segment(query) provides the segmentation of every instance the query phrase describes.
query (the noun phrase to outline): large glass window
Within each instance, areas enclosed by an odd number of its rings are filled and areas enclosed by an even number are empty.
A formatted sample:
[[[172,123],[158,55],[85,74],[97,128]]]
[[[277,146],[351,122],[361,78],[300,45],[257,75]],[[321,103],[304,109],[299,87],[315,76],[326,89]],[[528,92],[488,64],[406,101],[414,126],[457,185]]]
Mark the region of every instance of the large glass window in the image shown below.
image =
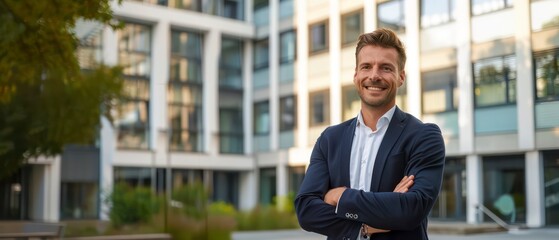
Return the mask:
[[[243,134],[242,108],[238,107],[221,107],[219,113],[220,117],[219,121],[220,125],[220,153],[229,153],[242,154],[244,151]]]
[[[456,13],[455,8],[456,4],[456,0],[421,0],[421,27],[425,28],[442,24],[452,21],[456,20]]]
[[[342,45],[346,45],[352,43],[357,42],[359,36],[363,31],[363,15],[362,11],[358,11],[344,15],[341,20],[342,34]]]
[[[267,101],[262,101],[264,102],[259,102],[254,104],[254,135],[265,135],[269,134],[270,130],[270,121],[269,102]]]
[[[423,113],[433,113],[451,111],[456,111],[458,106],[457,72],[455,67],[451,68],[422,73],[422,82],[423,86],[422,91],[422,109]]]
[[[317,23],[310,25],[309,31],[310,35],[309,37],[310,45],[309,49],[311,54],[320,52],[325,51],[328,49],[328,23],[329,22],[326,21]]]
[[[514,55],[510,55],[508,56],[491,58],[478,61],[474,63],[475,104],[476,107],[481,107],[498,105],[516,103],[516,59]]]
[[[343,86],[342,89],[342,121],[345,121],[350,119],[356,117],[359,112],[361,108],[361,100],[359,95],[355,87],[355,85],[351,84],[352,85]]]
[[[172,31],[171,36],[171,58],[170,75],[167,98],[168,100],[168,118],[170,129],[169,135],[170,139],[169,148],[172,150],[179,150],[197,152],[202,151],[202,138],[203,134],[202,113],[202,106],[203,84],[201,72],[202,72],[201,35],[196,33],[188,32]]]
[[[87,38],[80,41],[80,45],[78,49],[78,55],[77,53],[79,64],[82,69],[94,69],[98,64],[102,62],[102,30],[92,34]]]
[[[240,154],[244,152],[244,146],[243,141],[244,137],[243,126],[243,93],[242,74],[243,50],[242,46],[243,42],[241,40],[230,38],[223,38],[222,43],[220,59],[219,84],[219,123],[220,153],[233,153]]]
[[[329,102],[329,89],[324,91],[314,92],[309,94],[309,101],[310,107],[309,105],[310,115],[309,119],[310,123],[309,126],[320,126],[324,125],[329,124],[330,120],[329,121],[330,116],[329,107],[330,109]]]
[[[262,69],[264,68],[268,68],[269,62],[269,42],[267,38],[266,39],[258,40],[254,42],[255,49],[254,50],[254,70]]]
[[[223,38],[222,40],[220,60],[219,77],[219,84],[220,88],[242,89],[243,85],[242,76],[242,70],[243,56],[242,51],[243,49],[242,44],[243,42],[237,39],[227,38]]]
[[[61,219],[93,219],[97,218],[98,206],[98,190],[97,183],[91,183],[83,182],[85,183],[73,182],[63,182],[61,185]]]
[[[231,171],[213,171],[213,191],[211,191],[211,199],[214,201],[221,201],[229,203],[238,208],[239,204],[239,173]]]
[[[521,223],[526,223],[526,197],[525,174],[525,163],[523,155],[514,155],[510,156],[492,156],[483,158],[483,182],[488,184],[483,185],[484,206],[489,209],[506,222],[510,224]],[[492,220],[486,218],[486,221],[494,221]]]
[[[450,220],[465,220],[466,216],[466,199],[467,191],[466,182],[465,159],[461,158],[447,158],[446,160],[443,177],[443,181],[441,191],[431,211],[431,217],[439,219]]]
[[[286,96],[280,98],[280,113],[279,117],[280,117],[279,121],[280,125],[280,131],[290,131],[294,129],[296,125],[296,100],[295,96]]]
[[[162,2],[166,2],[168,1],[168,6],[170,7],[194,11],[198,11],[198,12],[202,11],[202,2],[203,0],[155,0],[153,1],[157,1],[162,5],[166,5],[160,3]]]
[[[126,97],[121,103],[121,108],[115,122],[118,129],[118,147],[125,148],[148,148],[149,119],[151,56],[151,27],[139,24],[127,23],[124,28],[120,31],[118,36],[119,64],[123,66],[123,71],[125,79],[124,86]]]
[[[555,150],[551,151],[543,151],[544,167],[544,176],[545,198],[545,209],[546,221],[545,221],[547,225],[559,225],[559,150]]]
[[[289,167],[289,184],[288,186],[289,194],[293,194],[295,195],[297,194],[299,190],[305,174],[305,166],[292,166],[294,167]]]
[[[406,111],[407,111],[407,81],[404,81],[403,85],[398,88],[396,96],[396,104],[401,110]]]
[[[296,55],[296,33],[293,29],[288,31],[280,33],[280,63],[289,63],[294,62]]]
[[[472,14],[474,15],[478,15],[486,13],[500,10],[508,7],[512,7],[513,5],[514,0],[472,0],[471,2],[471,6]]]
[[[152,169],[148,168],[132,167],[114,167],[114,183],[125,183],[133,187],[143,187],[152,188]]]
[[[260,171],[259,175],[260,179],[260,192],[260,197],[259,197],[261,205],[269,205],[273,203],[274,197],[275,197],[277,193],[276,188],[276,169],[274,168],[261,168]]]
[[[377,9],[378,26],[380,27],[387,28],[393,30],[397,32],[405,32],[405,9],[404,11],[405,0],[392,0],[384,2],[378,4]]]
[[[535,70],[536,101],[554,101],[559,100],[559,49],[556,49],[548,51],[540,52],[534,54]]]

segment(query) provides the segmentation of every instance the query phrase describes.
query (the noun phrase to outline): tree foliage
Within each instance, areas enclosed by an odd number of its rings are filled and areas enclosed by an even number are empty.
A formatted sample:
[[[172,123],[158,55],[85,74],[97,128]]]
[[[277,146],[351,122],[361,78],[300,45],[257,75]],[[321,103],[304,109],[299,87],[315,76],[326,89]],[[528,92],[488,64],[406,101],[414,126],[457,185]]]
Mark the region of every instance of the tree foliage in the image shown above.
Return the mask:
[[[93,21],[116,27],[112,22],[112,12],[108,0],[85,0],[81,1],[67,0],[45,1],[21,0],[0,0],[0,179],[11,174],[28,159],[41,155],[50,156],[62,153],[63,146],[70,143],[92,143],[99,130],[101,113],[108,116],[116,101],[122,94],[121,68],[98,65],[93,71],[81,71],[76,52],[80,42],[74,31],[78,19]]]

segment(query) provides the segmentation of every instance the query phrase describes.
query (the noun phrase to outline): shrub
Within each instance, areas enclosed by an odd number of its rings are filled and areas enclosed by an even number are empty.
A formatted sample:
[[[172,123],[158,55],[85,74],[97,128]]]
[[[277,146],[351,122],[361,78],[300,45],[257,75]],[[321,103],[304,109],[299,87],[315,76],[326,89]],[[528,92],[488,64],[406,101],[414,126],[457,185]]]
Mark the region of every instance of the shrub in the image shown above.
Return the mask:
[[[130,224],[147,223],[158,210],[158,200],[149,188],[141,187],[132,187],[126,184],[121,183],[115,185],[113,191],[109,196],[107,200],[111,208],[109,216],[112,224],[117,228],[125,224]]]

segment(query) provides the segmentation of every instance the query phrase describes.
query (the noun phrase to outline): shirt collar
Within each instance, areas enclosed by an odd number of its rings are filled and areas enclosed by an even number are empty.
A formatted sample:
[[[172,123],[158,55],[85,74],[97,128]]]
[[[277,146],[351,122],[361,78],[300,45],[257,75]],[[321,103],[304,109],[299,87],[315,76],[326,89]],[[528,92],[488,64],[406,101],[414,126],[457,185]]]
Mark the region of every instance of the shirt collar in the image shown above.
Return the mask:
[[[391,109],[386,112],[378,121],[376,127],[377,130],[388,124],[391,120],[395,112],[396,106],[395,104]],[[357,127],[364,126],[366,126],[363,121],[363,119],[361,111],[359,111],[357,118]]]

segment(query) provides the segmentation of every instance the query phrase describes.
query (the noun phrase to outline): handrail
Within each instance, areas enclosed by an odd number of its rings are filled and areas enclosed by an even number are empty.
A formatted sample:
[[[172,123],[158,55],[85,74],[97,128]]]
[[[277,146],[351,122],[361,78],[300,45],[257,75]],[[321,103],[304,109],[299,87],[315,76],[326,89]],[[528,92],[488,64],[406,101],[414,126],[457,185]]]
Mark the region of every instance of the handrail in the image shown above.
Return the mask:
[[[549,181],[545,183],[545,187],[548,187],[559,183],[559,178],[555,178],[555,179]]]
[[[518,230],[520,229],[520,226],[516,225],[512,225],[507,223],[503,220],[497,216],[497,215],[487,208],[482,204],[478,204],[477,206],[476,204],[476,209],[481,211],[481,212],[486,214],[488,216],[499,225],[509,231]]]

